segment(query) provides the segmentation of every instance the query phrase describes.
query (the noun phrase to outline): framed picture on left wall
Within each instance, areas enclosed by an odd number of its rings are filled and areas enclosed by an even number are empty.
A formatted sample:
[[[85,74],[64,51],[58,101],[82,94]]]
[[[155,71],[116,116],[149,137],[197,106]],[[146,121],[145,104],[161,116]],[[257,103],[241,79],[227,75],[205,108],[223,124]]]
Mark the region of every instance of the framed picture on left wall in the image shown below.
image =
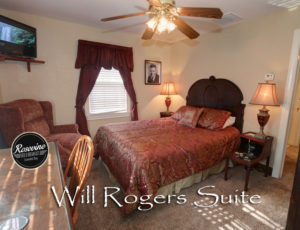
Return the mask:
[[[160,85],[161,83],[162,64],[160,61],[159,61],[145,60],[145,84],[148,85]]]

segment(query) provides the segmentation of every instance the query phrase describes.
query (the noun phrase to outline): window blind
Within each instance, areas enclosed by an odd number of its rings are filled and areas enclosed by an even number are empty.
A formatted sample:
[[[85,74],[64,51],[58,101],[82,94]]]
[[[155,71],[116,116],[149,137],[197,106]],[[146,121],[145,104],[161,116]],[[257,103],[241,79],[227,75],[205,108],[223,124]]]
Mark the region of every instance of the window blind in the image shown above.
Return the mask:
[[[123,81],[120,74],[118,70],[114,69],[108,70],[102,68],[95,84],[91,93],[89,97],[89,110],[90,114],[95,114],[112,113],[110,112],[119,113],[123,113],[128,112],[127,105],[128,101],[127,100],[127,93],[124,87]]]

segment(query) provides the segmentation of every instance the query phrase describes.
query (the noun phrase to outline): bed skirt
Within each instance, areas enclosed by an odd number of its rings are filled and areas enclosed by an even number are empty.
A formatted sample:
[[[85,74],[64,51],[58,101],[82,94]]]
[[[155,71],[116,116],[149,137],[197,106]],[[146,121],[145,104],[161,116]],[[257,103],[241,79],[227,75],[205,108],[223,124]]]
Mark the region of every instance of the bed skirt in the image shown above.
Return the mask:
[[[225,167],[226,161],[225,159],[211,167],[201,171],[200,172],[172,183],[168,185],[162,187],[158,190],[156,195],[162,195],[166,196],[170,194],[178,194],[183,189],[189,187],[206,179],[208,176],[221,173],[224,169]],[[120,187],[124,194],[124,191],[110,171],[106,164],[101,160],[101,161],[109,175],[109,178],[114,185]],[[233,166],[231,161],[229,161],[229,167]]]

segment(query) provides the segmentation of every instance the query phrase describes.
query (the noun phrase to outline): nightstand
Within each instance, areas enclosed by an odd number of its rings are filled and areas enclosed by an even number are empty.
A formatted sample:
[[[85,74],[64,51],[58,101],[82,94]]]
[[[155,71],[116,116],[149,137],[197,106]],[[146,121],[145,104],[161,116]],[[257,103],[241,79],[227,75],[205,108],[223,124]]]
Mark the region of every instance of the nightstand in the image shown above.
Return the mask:
[[[261,139],[254,137],[256,133],[252,132],[248,132],[240,135],[240,140],[241,142],[238,151],[230,154],[226,160],[225,173],[224,179],[227,180],[228,170],[229,159],[236,163],[244,165],[246,170],[246,174],[244,190],[248,192],[248,186],[250,175],[252,168],[262,160],[266,159],[265,173],[265,177],[267,177],[269,173],[268,173],[271,150],[273,140],[273,136],[266,136],[265,139]]]
[[[160,112],[160,116],[161,118],[165,117],[169,117],[173,115],[175,113],[173,112]]]

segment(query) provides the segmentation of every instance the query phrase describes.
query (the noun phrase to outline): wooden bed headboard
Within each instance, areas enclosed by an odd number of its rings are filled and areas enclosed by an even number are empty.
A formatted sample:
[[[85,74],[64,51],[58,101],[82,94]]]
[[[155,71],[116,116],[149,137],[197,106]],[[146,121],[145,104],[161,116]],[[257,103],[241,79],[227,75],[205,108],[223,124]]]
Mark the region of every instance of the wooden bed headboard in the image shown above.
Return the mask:
[[[236,116],[236,121],[234,125],[237,128],[242,132],[243,131],[244,115],[245,104],[242,104],[243,99],[243,95],[239,87],[232,82],[226,79],[216,79],[213,75],[208,79],[201,79],[195,82],[190,88],[186,97],[187,105],[199,107],[205,107],[226,110],[232,112],[232,116]]]

